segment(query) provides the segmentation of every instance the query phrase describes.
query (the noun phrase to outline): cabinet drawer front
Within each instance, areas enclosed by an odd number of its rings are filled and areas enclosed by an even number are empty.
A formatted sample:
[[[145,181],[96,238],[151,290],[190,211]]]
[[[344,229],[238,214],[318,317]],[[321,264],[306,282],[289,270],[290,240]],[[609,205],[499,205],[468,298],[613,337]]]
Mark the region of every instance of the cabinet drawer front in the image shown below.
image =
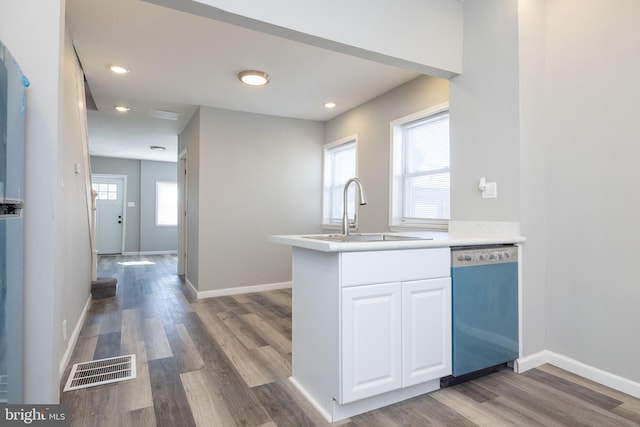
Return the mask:
[[[450,276],[450,248],[430,248],[423,249],[356,252],[346,252],[341,254],[341,282],[343,287],[367,284],[424,279]]]

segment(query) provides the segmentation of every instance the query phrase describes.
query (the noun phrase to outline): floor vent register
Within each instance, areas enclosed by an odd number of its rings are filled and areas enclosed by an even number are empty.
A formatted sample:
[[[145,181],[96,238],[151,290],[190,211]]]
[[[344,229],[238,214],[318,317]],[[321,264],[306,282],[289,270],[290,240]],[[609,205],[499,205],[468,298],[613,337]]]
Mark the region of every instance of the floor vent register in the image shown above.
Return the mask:
[[[123,381],[136,378],[136,358],[134,353],[130,355],[121,356],[96,360],[74,364],[71,371],[63,392]]]

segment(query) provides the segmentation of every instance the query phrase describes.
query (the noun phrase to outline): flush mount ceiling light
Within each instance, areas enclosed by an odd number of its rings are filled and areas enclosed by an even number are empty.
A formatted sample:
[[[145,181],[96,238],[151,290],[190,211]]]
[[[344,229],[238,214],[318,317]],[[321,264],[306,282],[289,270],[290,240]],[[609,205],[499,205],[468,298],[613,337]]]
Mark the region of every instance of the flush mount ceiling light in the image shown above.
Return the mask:
[[[110,67],[110,69],[111,71],[117,74],[125,74],[131,71],[124,67],[116,65],[114,65]]]
[[[117,111],[122,113],[127,112],[131,110],[131,108],[126,106],[120,105],[114,106],[114,108]]]
[[[324,105],[325,108],[331,109],[336,107],[336,103],[332,102],[326,102]]]
[[[244,83],[248,85],[255,86],[262,86],[268,84],[270,80],[270,76],[266,73],[261,71],[251,70],[247,70],[239,73],[238,78]]]
[[[154,151],[165,151],[166,149],[166,147],[162,146],[157,146],[153,145],[155,146],[150,146],[149,148]]]

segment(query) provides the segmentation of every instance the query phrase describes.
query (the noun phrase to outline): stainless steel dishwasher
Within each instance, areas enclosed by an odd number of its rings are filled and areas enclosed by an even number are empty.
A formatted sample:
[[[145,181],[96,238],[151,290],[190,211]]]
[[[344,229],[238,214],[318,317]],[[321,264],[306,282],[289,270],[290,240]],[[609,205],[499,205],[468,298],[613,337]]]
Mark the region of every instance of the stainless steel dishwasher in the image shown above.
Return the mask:
[[[492,245],[490,246],[452,247],[452,371],[452,375],[441,380],[442,385],[447,386],[494,371],[519,357],[518,310],[518,247],[513,245]]]

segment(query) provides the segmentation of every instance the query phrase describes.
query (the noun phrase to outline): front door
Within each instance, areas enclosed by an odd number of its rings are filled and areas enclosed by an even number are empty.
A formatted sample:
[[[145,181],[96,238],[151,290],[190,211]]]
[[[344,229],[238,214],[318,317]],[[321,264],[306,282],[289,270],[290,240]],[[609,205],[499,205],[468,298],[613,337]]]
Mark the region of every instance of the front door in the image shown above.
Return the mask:
[[[96,199],[96,246],[98,254],[121,254],[123,249],[124,205],[124,177],[112,177],[93,175],[92,180],[92,188],[99,193]]]

